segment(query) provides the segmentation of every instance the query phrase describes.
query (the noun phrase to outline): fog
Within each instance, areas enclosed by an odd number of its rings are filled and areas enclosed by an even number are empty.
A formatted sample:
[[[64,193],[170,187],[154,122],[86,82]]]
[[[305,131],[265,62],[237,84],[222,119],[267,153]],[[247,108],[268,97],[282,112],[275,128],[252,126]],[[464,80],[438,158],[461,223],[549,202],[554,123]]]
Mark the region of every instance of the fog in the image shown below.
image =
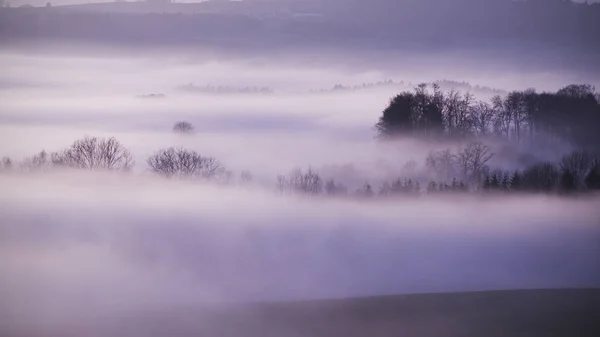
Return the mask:
[[[513,89],[555,90],[582,79],[595,85],[599,78],[578,68],[552,68],[543,62],[533,69],[462,50],[430,54],[365,51],[345,57],[342,50],[295,54],[288,51],[232,54],[192,48],[133,48],[67,43],[54,48],[30,41],[22,45],[0,48],[0,157],[7,156],[17,163],[41,151],[60,151],[82,136],[115,137],[132,153],[136,163],[131,173],[117,173],[59,170],[48,172],[12,172],[0,174],[0,332],[54,332],[69,326],[92,324],[142,311],[219,303],[298,300],[395,294],[507,289],[600,287],[600,213],[597,194],[566,198],[553,195],[461,195],[369,201],[357,199],[282,195],[275,190],[277,176],[297,167],[314,169],[327,178],[334,178],[355,191],[368,181],[375,187],[385,180],[397,178],[406,163],[413,159],[421,168],[429,151],[461,148],[463,140],[442,142],[406,138],[384,143],[375,137],[374,125],[391,97],[420,83],[446,79],[469,82],[477,99],[485,100]],[[145,160],[158,150],[172,146],[187,148],[218,159],[237,177],[244,169],[252,172],[253,182],[246,185],[164,180],[150,172]],[[494,154],[490,166],[517,169],[534,160],[556,161],[573,148],[560,144],[517,144],[489,139]],[[194,124],[194,135],[174,134],[173,123],[184,120]],[[269,88],[266,93],[242,93],[246,88]],[[392,85],[361,85],[392,80]],[[181,89],[189,84],[198,91]],[[345,90],[332,90],[341,83]]]
[[[483,200],[468,198],[379,203],[283,198],[266,191],[178,184],[147,178],[72,173],[55,175],[2,177],[2,252],[0,260],[2,271],[3,324],[16,327],[34,322],[53,326],[110,313],[195,304],[230,301],[307,299],[382,294],[468,290],[564,287],[597,287],[600,280],[598,259],[600,255],[597,200],[566,201],[548,197],[524,197]]]

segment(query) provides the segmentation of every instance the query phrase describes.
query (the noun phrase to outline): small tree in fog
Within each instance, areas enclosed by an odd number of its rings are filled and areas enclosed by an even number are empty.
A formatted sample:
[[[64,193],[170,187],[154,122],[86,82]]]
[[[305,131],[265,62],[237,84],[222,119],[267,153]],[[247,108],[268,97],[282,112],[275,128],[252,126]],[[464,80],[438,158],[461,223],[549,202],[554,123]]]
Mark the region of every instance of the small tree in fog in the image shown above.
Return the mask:
[[[12,160],[8,157],[3,157],[0,161],[0,171],[2,171],[2,172],[11,170],[13,166]]]
[[[35,155],[27,158],[20,164],[21,169],[28,171],[40,171],[48,169],[52,166],[50,159],[50,157],[46,151],[42,149],[42,151]]]
[[[575,186],[578,187],[582,186],[585,182],[583,181],[590,170],[595,164],[596,160],[595,156],[588,152],[582,151],[575,151],[565,156],[564,155],[560,162],[560,167],[563,172],[569,171],[569,174],[572,174],[574,178]]]
[[[559,181],[559,191],[566,194],[574,192],[576,189],[576,185],[575,176],[571,170],[567,169],[563,170],[562,170]]]
[[[449,149],[446,150],[431,152],[428,155],[426,159],[426,166],[429,171],[436,175],[437,178],[445,179],[449,179],[455,176],[457,163],[457,157],[451,153]]]
[[[589,172],[585,178],[584,182],[587,189],[592,191],[596,191],[600,190],[600,168],[599,164],[595,164],[590,170]]]
[[[329,179],[325,184],[325,192],[326,194],[331,196],[342,195],[346,195],[347,193],[347,188],[343,185],[339,183],[336,183],[334,179]]]
[[[200,178],[208,180],[222,176],[227,172],[218,160],[212,157],[204,157],[194,151],[188,150],[181,148],[172,148],[159,150],[146,161],[149,166],[151,171],[159,175],[169,179],[174,178]]]
[[[314,195],[320,194],[323,189],[323,181],[318,173],[309,168],[307,172],[303,172],[301,169],[297,168],[290,172],[287,176],[281,175],[277,176],[277,190],[281,193],[285,192],[292,193],[296,193]]]
[[[356,195],[359,197],[366,198],[370,198],[374,196],[375,195],[373,191],[372,187],[367,181],[361,188],[356,191]]]
[[[430,181],[427,186],[426,190],[427,194],[433,194],[438,192],[438,185],[434,182],[436,181]]]
[[[511,191],[518,191],[522,189],[522,179],[520,174],[519,171],[515,171],[511,176],[509,180],[509,186]]]
[[[85,138],[75,141],[69,148],[59,152],[52,153],[50,160],[53,165],[72,168],[90,170],[110,170],[127,171],[131,169],[134,162],[131,153],[125,148],[114,138],[99,138],[86,136]]]
[[[457,156],[457,161],[461,171],[465,178],[475,180],[479,180],[481,176],[485,171],[486,163],[492,158],[494,154],[490,152],[489,146],[476,142],[473,143],[469,143]]]
[[[240,174],[239,180],[241,184],[247,184],[253,181],[253,177],[250,171],[246,170],[243,170]]]
[[[174,124],[173,129],[174,132],[184,134],[190,134],[194,132],[194,128],[192,124],[186,121],[179,121]]]

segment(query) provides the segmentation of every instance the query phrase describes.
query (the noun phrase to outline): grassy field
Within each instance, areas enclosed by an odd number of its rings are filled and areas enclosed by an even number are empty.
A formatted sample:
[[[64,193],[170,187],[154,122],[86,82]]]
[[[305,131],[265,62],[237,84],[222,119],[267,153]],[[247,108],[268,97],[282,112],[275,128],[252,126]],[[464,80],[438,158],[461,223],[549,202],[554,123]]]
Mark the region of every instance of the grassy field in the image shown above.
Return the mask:
[[[370,336],[506,336],[510,337],[557,336],[573,337],[600,336],[600,289],[563,290],[525,290],[406,295],[280,303],[268,303],[202,308],[184,308],[150,312],[136,313],[135,317],[121,317],[98,324],[82,326],[75,330],[61,331],[60,336],[130,336],[134,337],[167,336],[265,337]],[[59,336],[50,332],[47,336]]]

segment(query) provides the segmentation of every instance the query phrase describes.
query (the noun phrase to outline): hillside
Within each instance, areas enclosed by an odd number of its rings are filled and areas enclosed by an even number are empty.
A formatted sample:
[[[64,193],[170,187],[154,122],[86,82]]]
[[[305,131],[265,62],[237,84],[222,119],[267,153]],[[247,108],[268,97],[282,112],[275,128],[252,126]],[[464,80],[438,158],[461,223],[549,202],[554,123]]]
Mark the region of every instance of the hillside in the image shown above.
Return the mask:
[[[227,306],[204,308],[192,308],[146,312],[81,326],[75,330],[72,326],[58,334],[46,332],[37,334],[28,332],[28,336],[154,336],[238,336],[242,337],[343,336],[420,336],[509,336],[513,337],[556,336],[598,336],[600,332],[600,310],[600,289],[590,290],[527,290],[405,295],[347,299]]]

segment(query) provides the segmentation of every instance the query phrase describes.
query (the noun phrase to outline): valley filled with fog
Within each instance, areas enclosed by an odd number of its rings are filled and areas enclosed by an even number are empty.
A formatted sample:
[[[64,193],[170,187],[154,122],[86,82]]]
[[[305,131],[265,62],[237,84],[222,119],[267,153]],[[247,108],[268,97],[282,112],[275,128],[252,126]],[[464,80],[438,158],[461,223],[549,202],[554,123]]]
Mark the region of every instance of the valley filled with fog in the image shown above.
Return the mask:
[[[184,58],[87,57],[60,55],[31,56],[4,51],[0,115],[1,153],[17,163],[41,151],[55,152],[84,137],[114,137],[130,150],[135,163],[129,173],[84,172],[67,170],[2,173],[1,177],[2,283],[3,317],[23,328],[32,317],[43,326],[61,326],[80,314],[83,320],[103,311],[138,309],[220,301],[283,300],[420,292],[557,287],[598,287],[600,280],[597,196],[567,198],[548,194],[427,196],[386,200],[316,197],[277,193],[277,176],[299,167],[345,183],[351,195],[368,181],[376,192],[381,182],[402,175],[407,162],[413,161],[421,169],[429,152],[449,148],[454,151],[464,145],[464,141],[430,141],[406,138],[383,143],[372,128],[391,96],[427,80],[397,71],[286,66],[285,62],[253,65],[250,60],[197,62]],[[157,150],[170,147],[179,147],[217,158],[232,173],[229,183],[173,181],[152,174],[145,160]],[[569,146],[518,145],[497,140],[488,142],[495,155],[489,164],[510,169],[524,168],[528,160],[558,161],[573,148]],[[533,76],[527,85],[517,74],[507,76],[503,89],[471,87],[478,100],[505,94],[508,90],[548,83]],[[181,119],[194,125],[194,134],[173,133],[172,125]],[[252,180],[241,182],[240,173],[250,172]],[[445,78],[442,72],[427,74],[428,78]]]
[[[596,131],[600,115],[599,78],[584,51],[567,60],[555,55],[518,53],[515,44],[501,53],[484,47],[439,51],[392,48],[301,47],[264,49],[232,47],[223,41],[215,46],[109,43],[105,41],[31,40],[18,38],[0,49],[0,330],[15,336],[52,336],[67,332],[100,337],[99,326],[141,312],[260,301],[271,302],[401,294],[492,290],[600,287],[600,139]]]

